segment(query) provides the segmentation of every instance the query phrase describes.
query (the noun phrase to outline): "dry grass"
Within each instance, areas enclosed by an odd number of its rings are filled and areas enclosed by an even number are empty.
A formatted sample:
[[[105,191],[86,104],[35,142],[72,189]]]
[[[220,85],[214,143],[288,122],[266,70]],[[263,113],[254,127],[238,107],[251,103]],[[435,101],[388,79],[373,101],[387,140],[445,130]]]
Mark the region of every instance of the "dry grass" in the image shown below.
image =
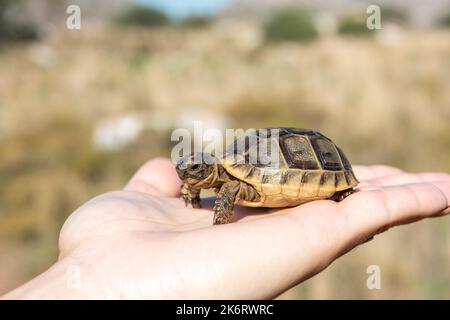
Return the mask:
[[[189,107],[196,106],[193,118],[214,117],[232,127],[294,126],[315,128],[327,134],[346,150],[353,162],[368,164],[380,162],[400,166],[410,170],[450,171],[450,89],[450,47],[448,31],[429,31],[421,33],[404,33],[392,44],[369,39],[327,37],[306,45],[283,44],[270,46],[257,46],[223,29],[190,30],[172,29],[145,30],[86,28],[80,33],[58,33],[44,43],[26,46],[3,48],[0,52],[0,175],[0,292],[6,291],[45,269],[56,257],[56,242],[58,230],[67,215],[89,197],[121,186],[138,165],[154,155],[170,155],[169,130],[183,122],[179,115]],[[450,264],[448,219],[440,219],[394,230],[345,256],[320,275],[283,295],[282,298],[450,298]],[[99,120],[126,113],[147,111],[148,127],[136,141],[119,151],[98,150],[91,144],[92,129]],[[373,263],[382,268],[382,291],[366,290],[366,267]],[[165,124],[154,127],[157,115]]]

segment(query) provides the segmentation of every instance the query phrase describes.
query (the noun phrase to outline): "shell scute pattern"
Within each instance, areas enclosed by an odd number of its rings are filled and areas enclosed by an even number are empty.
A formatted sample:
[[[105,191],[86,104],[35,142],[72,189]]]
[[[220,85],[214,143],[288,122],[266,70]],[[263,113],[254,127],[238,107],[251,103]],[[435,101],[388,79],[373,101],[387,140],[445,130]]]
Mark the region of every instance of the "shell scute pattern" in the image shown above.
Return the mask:
[[[263,131],[256,130],[251,133],[251,138],[244,141],[235,142],[233,152],[228,151],[222,161],[225,169],[233,176],[251,185],[257,190],[261,197],[260,203],[254,205],[271,207],[285,205],[285,206],[294,205],[313,200],[330,198],[336,192],[353,188],[359,183],[352,170],[350,162],[341,149],[334,144],[329,138],[313,130],[293,128],[279,128],[278,140],[274,144],[275,137],[268,128]],[[268,162],[261,163],[257,161],[253,163],[249,162],[250,157],[249,153],[255,152],[257,144],[270,144],[269,155],[275,153],[279,158],[278,163]],[[244,146],[239,148],[238,143]]]

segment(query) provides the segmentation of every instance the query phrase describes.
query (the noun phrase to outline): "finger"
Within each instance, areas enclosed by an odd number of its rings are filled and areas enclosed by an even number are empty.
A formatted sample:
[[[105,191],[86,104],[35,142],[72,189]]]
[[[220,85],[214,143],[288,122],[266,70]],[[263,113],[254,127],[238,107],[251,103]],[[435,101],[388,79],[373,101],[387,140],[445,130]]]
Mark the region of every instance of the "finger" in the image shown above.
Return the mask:
[[[382,187],[409,184],[413,183],[430,182],[436,184],[440,182],[450,182],[450,174],[437,172],[423,173],[414,174],[405,172],[405,173],[389,175],[381,178],[375,178],[362,182],[358,187],[359,190],[364,191],[369,191],[378,190]],[[239,208],[235,210],[234,219],[236,221],[244,221],[266,217],[269,215],[275,215],[279,214],[279,210],[270,210],[265,207],[265,210],[251,211],[257,208],[248,209],[248,208]]]
[[[450,174],[437,172],[433,173],[420,173],[416,174],[412,173],[408,173],[403,173],[390,175],[383,177],[379,177],[366,180],[362,182],[359,187],[370,186],[370,185],[385,186],[401,185],[404,184],[425,182],[442,181],[450,181]]]
[[[383,187],[377,190],[361,192],[356,193],[342,202],[341,206],[345,216],[346,226],[347,233],[354,235],[355,239],[362,238],[382,232],[394,226],[410,222],[437,215],[447,211],[450,204],[450,181],[444,181],[442,182],[426,182],[397,186],[393,186]]]
[[[353,170],[354,171],[357,178],[361,181],[390,175],[394,174],[398,174],[404,172],[400,169],[395,167],[383,165],[376,165],[368,166],[354,165],[356,166],[352,166]]]
[[[259,299],[272,298],[281,292],[321,271],[351,246],[356,246],[361,237],[368,237],[387,225],[390,226],[402,223],[411,218],[424,218],[440,212],[448,207],[450,196],[450,182],[423,183],[399,187],[389,187],[377,191],[356,193],[339,204],[331,201],[316,201],[294,208],[280,210],[280,214],[240,223],[235,223],[207,228],[183,235],[183,246],[203,248],[188,257],[192,261],[202,261],[195,267],[202,275],[204,283],[193,281],[187,284],[195,293],[199,286],[206,286],[215,294],[214,298],[237,298],[250,297]],[[186,278],[194,278],[186,273]],[[268,281],[267,274],[272,275]],[[176,252],[182,252],[181,248]]]
[[[169,159],[161,158],[156,158],[143,165],[131,179],[130,181],[124,189],[130,191],[136,191],[158,196],[162,196],[175,197],[179,195],[181,182],[172,163]]]
[[[379,190],[378,189],[383,186],[390,186],[414,183],[444,181],[450,181],[450,174],[442,173],[438,172],[420,173],[415,174],[411,173],[403,172],[397,168],[382,166],[376,166],[382,168],[374,169],[379,173],[383,172],[385,173],[401,171],[402,173],[393,174],[378,178],[374,178],[361,182],[357,189],[365,191]],[[280,210],[273,210],[266,208],[251,208],[235,206],[233,221],[246,221],[255,219],[264,218],[270,215],[276,215],[280,214]],[[368,168],[360,166],[363,170]],[[207,201],[206,199],[202,199],[202,201]],[[205,208],[209,208],[207,204]]]
[[[300,281],[309,277],[326,267],[339,252],[342,245],[340,233],[336,231],[334,222],[328,220],[328,216],[335,215],[337,204],[331,201],[317,201],[300,207],[280,210],[277,215],[270,215],[265,218],[250,220],[245,222],[214,226],[183,235],[183,246],[203,248],[189,257],[190,261],[203,261],[195,268],[202,274],[203,284],[196,281],[187,284],[191,292],[202,292],[200,286],[207,284],[209,288],[208,292],[214,294],[213,298],[231,298],[236,299],[243,298],[266,299],[274,297]],[[179,248],[177,252],[188,252]],[[192,275],[185,276],[194,279]],[[267,274],[271,275],[268,281]]]

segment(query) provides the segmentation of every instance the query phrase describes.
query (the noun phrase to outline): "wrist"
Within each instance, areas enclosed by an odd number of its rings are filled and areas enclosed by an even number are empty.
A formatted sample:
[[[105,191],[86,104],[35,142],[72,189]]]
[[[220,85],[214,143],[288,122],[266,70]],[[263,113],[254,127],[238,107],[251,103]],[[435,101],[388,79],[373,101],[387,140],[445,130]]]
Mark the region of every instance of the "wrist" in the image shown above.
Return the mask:
[[[8,293],[0,298],[5,299],[81,299],[99,298],[103,296],[98,287],[92,280],[92,273],[75,259],[73,257],[67,256],[54,264],[48,270],[16,289]]]

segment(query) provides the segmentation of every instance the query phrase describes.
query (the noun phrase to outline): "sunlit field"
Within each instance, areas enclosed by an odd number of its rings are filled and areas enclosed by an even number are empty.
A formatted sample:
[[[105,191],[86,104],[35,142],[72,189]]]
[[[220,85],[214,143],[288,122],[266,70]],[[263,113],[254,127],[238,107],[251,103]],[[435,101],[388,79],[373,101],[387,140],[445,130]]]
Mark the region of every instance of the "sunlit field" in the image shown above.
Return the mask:
[[[202,120],[214,128],[249,128],[275,126],[293,126],[320,130],[342,147],[353,163],[364,164],[384,163],[413,171],[450,171],[450,30],[386,31],[374,37],[348,37],[329,35],[307,43],[265,43],[257,27],[251,24],[244,24],[237,29],[225,26],[186,29],[170,27],[148,29],[87,26],[78,32],[60,31],[41,42],[9,45],[0,49],[0,295],[43,271],[57,258],[57,237],[62,223],[73,210],[95,195],[122,187],[133,172],[148,159],[157,156],[170,157],[172,129],[182,127],[191,129],[194,120]],[[280,298],[450,298],[450,219],[429,220],[384,234],[340,259],[318,276],[283,294]],[[368,290],[366,268],[376,264],[382,269],[382,290]],[[114,144],[108,140],[107,133],[119,135]]]

